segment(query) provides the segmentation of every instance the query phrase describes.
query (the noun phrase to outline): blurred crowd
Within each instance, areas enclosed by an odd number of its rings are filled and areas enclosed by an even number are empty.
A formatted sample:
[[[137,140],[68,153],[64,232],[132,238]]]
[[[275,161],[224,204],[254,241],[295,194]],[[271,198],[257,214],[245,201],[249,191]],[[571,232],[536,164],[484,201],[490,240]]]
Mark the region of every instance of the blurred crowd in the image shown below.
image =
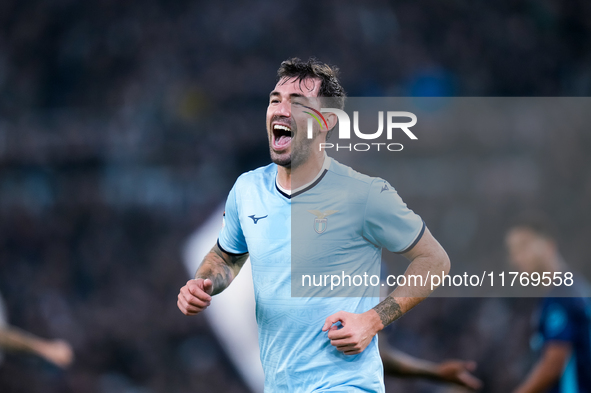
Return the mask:
[[[225,197],[238,174],[269,162],[263,114],[279,63],[290,56],[315,57],[341,67],[343,85],[350,96],[585,96],[591,94],[591,3],[586,1],[422,2],[292,1],[288,3],[257,1],[143,1],[5,0],[0,3],[0,287],[10,323],[41,336],[64,338],[73,344],[77,362],[66,372],[36,359],[8,354],[0,368],[0,392],[150,393],[167,392],[247,392],[202,317],[186,318],[175,308],[178,289],[188,279],[180,258],[184,241]],[[503,231],[514,213],[532,206],[547,212],[555,221],[566,258],[576,260],[588,255],[590,232],[591,169],[589,133],[559,132],[541,143],[535,133],[521,143],[539,181],[519,194],[494,192],[503,181],[503,157],[514,152],[501,133],[463,143],[447,143],[407,152],[398,158],[425,168],[440,158],[478,160],[481,154],[494,159],[478,194],[468,195],[465,189],[432,188],[401,195],[420,214],[453,258],[502,260]],[[529,317],[536,299],[430,299],[390,328],[390,343],[414,355],[432,360],[453,357],[476,359],[487,392],[505,392],[517,383],[529,366]],[[435,391],[431,383],[388,380],[388,390],[412,392]],[[462,208],[464,200],[472,203],[469,214]]]

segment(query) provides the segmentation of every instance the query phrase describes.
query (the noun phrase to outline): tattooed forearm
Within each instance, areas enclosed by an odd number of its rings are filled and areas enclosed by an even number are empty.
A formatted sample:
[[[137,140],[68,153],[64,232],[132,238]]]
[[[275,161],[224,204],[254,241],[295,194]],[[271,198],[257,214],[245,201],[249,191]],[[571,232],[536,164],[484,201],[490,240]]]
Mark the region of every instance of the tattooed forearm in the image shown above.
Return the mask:
[[[396,300],[393,297],[389,296],[373,308],[379,316],[384,327],[385,327],[397,319],[402,315],[402,311],[400,306]]]
[[[210,279],[213,284],[212,296],[221,292],[231,283],[231,282],[239,272],[248,257],[248,254],[238,255],[239,256],[230,255],[224,252],[216,245],[206,256],[197,271],[195,277],[196,278]]]
[[[224,252],[219,248],[216,244],[210,252],[213,252],[217,255],[229,266],[238,273],[240,269],[244,264],[248,258],[248,253],[239,255],[231,255]]]
[[[195,278],[209,279],[213,282],[212,291],[212,295],[220,293],[230,284],[234,277],[232,270],[224,262],[214,261],[206,257],[206,258],[196,273]]]

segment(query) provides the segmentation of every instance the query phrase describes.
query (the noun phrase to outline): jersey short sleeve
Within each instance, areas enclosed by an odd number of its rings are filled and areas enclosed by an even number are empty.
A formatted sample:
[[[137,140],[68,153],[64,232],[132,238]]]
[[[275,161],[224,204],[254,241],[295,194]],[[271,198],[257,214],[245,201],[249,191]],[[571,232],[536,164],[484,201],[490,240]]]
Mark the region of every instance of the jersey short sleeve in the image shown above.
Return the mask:
[[[403,253],[410,250],[419,241],[423,234],[425,229],[425,225],[421,217],[408,208],[396,191],[389,183],[376,177],[371,184],[365,210],[365,214],[363,228],[363,233],[364,237],[377,246],[388,249],[390,251],[398,253]]]
[[[223,218],[223,225],[218,238],[218,246],[225,252],[229,254],[243,254],[248,252],[248,250],[245,238],[239,218],[239,209],[237,203],[236,193],[237,183],[236,183],[229,193],[226,203]]]
[[[573,326],[573,317],[569,311],[566,304],[562,304],[558,301],[551,301],[548,305],[541,322],[541,327],[540,332],[544,342],[551,341],[573,341],[573,335],[574,331]],[[565,298],[562,300],[567,300],[570,298]]]

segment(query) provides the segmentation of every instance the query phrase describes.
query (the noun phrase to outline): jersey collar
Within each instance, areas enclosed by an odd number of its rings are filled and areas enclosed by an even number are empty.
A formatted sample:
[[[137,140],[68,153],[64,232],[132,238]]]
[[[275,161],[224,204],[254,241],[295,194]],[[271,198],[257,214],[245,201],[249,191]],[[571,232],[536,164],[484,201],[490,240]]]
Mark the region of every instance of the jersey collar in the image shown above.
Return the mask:
[[[327,173],[331,163],[331,158],[327,156],[325,151],[324,157],[324,161],[322,166],[319,172],[315,177],[315,178],[308,183],[297,188],[293,190],[288,190],[280,186],[276,175],[275,183],[277,191],[286,198],[290,199],[307,191],[317,185]]]

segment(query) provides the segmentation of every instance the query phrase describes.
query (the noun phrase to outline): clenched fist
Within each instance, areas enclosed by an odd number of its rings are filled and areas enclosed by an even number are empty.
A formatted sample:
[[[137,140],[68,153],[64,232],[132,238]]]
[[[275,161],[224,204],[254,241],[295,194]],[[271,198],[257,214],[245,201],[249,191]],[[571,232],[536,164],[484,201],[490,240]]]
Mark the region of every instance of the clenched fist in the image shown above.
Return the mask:
[[[340,311],[326,318],[322,331],[328,331],[328,338],[333,346],[339,351],[347,355],[354,355],[363,352],[377,333],[383,328],[379,317],[375,311],[372,309],[364,313],[359,314]],[[342,328],[339,329],[334,323],[341,322]]]
[[[213,282],[209,279],[205,279],[200,278],[189,280],[180,290],[177,303],[178,308],[186,315],[195,315],[204,310],[210,305],[211,299],[211,295],[213,287]]]

